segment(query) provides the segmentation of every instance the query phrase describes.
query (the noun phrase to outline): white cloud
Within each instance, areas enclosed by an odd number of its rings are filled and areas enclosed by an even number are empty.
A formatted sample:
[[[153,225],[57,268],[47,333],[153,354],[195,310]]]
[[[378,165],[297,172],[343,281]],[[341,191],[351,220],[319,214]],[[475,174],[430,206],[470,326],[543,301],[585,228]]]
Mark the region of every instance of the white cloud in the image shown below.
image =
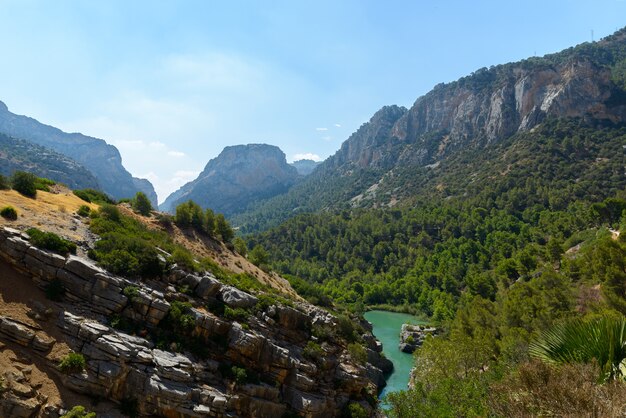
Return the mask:
[[[184,157],[186,154],[184,152],[176,151],[169,151],[168,154],[170,156],[178,158]]]
[[[320,127],[316,128],[316,131],[328,131],[328,128],[323,127]]]
[[[335,123],[334,126],[338,128],[341,128],[341,124],[337,123]]]
[[[304,159],[308,160],[312,160],[318,162],[322,160],[319,155],[312,153],[298,153],[293,156],[293,161],[304,160]]]

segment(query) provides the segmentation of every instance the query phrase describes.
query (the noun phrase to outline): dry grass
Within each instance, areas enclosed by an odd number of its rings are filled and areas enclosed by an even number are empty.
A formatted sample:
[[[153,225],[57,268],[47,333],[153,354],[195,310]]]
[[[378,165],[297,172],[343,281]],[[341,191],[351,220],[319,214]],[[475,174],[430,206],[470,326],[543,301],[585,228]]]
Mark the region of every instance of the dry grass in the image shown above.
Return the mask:
[[[626,417],[626,383],[615,381],[604,384],[597,383],[598,367],[592,364],[583,365],[579,364],[554,367],[539,361],[534,361],[521,365],[518,371],[497,384],[493,385],[489,402],[492,409],[499,416],[516,418],[529,417],[604,417],[609,418]]]
[[[85,239],[87,228],[82,222],[78,222],[72,217],[81,205],[86,205],[93,209],[97,209],[97,205],[88,203],[77,197],[67,188],[60,186],[54,186],[51,192],[38,191],[35,199],[28,198],[13,190],[0,190],[0,208],[9,205],[15,207],[18,213],[18,220],[10,221],[0,217],[0,226],[8,226],[19,229],[24,229],[35,227],[58,234],[74,241],[81,241]]]

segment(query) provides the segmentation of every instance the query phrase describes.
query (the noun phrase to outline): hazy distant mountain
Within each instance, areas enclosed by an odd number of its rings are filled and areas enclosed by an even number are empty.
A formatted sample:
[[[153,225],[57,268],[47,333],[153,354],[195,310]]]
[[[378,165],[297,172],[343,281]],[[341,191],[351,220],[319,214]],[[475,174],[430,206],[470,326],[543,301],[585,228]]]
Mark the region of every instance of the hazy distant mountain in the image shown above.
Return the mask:
[[[305,176],[310,174],[321,162],[317,162],[312,160],[305,159],[301,160],[295,161],[289,165],[295,167],[299,174]]]
[[[297,180],[299,176],[297,170],[286,162],[285,155],[278,147],[264,144],[250,144],[226,147],[216,158],[209,161],[201,174],[195,180],[184,185],[177,191],[171,194],[160,206],[160,210],[173,211],[177,205],[190,199],[205,207],[229,215],[243,211],[252,203],[286,192]]]
[[[66,185],[73,189],[93,188],[98,189],[99,185],[95,177],[86,169],[75,161],[65,156],[47,148],[32,143],[28,141],[12,138],[0,133],[0,174],[8,176],[17,170],[27,171],[42,177],[48,178]]]
[[[626,123],[626,28],[596,43],[587,43],[554,54],[478,70],[454,82],[435,86],[433,90],[418,99],[410,109],[394,106],[383,107],[343,143],[340,149],[285,195],[273,198],[234,218],[233,222],[245,231],[254,231],[275,225],[297,213],[323,209],[396,205],[421,194],[427,189],[438,186],[428,182],[432,177],[431,169],[446,170],[445,164],[451,157],[474,150],[487,149],[519,133],[530,132],[544,122],[555,118],[579,118],[586,121],[617,124]]]
[[[102,190],[116,199],[133,196],[138,191],[143,191],[156,206],[157,195],[149,181],[141,179],[134,179],[130,173],[123,167],[119,151],[113,146],[108,144],[103,140],[83,135],[79,133],[66,133],[54,127],[43,124],[32,118],[11,113],[3,102],[0,102],[0,132],[12,137],[22,139],[49,148],[74,160],[83,166],[93,174],[100,185]]]

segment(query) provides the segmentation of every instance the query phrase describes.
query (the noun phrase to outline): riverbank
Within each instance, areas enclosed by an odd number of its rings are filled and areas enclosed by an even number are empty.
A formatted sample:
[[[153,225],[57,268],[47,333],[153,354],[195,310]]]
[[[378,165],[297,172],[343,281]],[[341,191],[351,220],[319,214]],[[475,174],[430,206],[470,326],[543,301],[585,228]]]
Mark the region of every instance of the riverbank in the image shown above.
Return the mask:
[[[386,394],[407,389],[410,377],[410,372],[413,366],[413,355],[402,352],[399,348],[401,328],[403,324],[408,323],[415,325],[426,325],[426,321],[410,314],[386,311],[382,310],[370,310],[364,314],[364,318],[373,325],[373,333],[376,337],[383,345],[383,352],[388,359],[394,364],[394,369],[392,373],[388,375],[386,380],[387,385],[379,396],[382,400]]]

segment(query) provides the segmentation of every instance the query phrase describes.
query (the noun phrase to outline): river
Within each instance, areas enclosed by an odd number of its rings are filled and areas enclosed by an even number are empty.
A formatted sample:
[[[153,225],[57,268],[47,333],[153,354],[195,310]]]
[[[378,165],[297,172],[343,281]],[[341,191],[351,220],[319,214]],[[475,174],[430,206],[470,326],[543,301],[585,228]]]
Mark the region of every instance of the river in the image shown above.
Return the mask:
[[[387,385],[380,395],[381,400],[388,393],[407,389],[410,371],[413,366],[413,358],[411,354],[403,353],[398,349],[400,332],[402,324],[406,323],[415,324],[425,324],[412,315],[378,310],[369,311],[364,314],[365,319],[371,323],[373,327],[373,334],[383,343],[383,352],[387,358],[393,362],[394,366],[394,371],[387,377]]]

